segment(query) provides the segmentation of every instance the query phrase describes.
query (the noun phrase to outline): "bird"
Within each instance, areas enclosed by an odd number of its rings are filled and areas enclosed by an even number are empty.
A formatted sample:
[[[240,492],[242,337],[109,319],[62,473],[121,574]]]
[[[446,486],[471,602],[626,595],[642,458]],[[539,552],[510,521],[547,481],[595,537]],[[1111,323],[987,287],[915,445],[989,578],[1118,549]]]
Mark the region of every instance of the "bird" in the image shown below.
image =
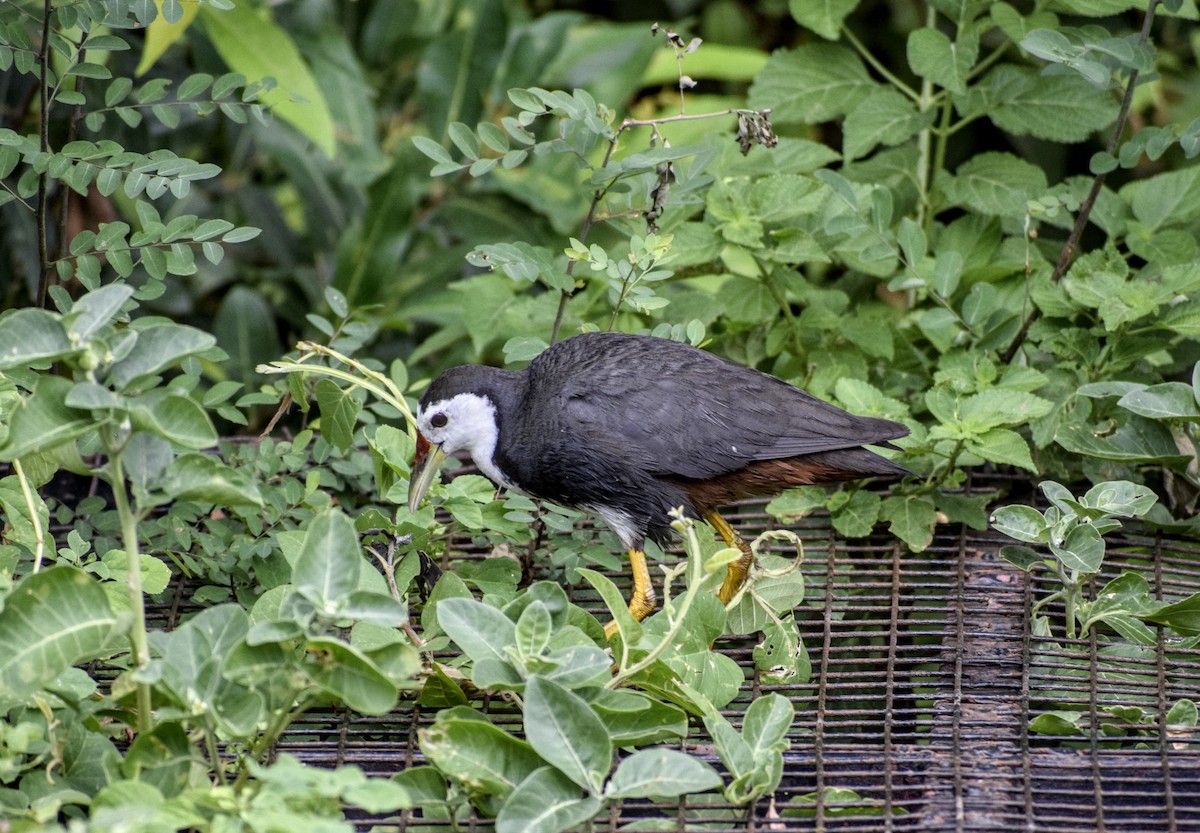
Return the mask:
[[[664,545],[672,538],[672,510],[681,507],[687,517],[706,520],[728,545],[742,552],[729,566],[717,597],[727,606],[744,584],[754,559],[750,548],[717,510],[739,499],[775,495],[789,487],[911,474],[906,468],[863,446],[883,446],[910,433],[904,425],[887,419],[853,415],[778,378],[681,342],[656,337],[612,332],[585,332],[551,345],[519,371],[472,364],[451,368],[437,376],[420,398],[415,418],[417,437],[408,495],[409,509],[415,513],[447,456],[464,450],[484,476],[507,490],[595,514],[614,531],[628,554],[634,580],[628,610],[639,621],[655,609],[656,599],[644,550],[646,539]]]

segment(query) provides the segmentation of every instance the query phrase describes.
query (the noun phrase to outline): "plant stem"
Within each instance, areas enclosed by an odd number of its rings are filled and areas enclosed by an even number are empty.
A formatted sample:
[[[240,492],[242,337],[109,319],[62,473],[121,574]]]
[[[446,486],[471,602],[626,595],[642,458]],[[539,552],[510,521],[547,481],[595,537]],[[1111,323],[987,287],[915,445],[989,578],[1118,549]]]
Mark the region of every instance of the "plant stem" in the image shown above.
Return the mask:
[[[842,26],[841,33],[864,60],[902,94],[916,102],[925,96],[924,87],[920,95],[897,76],[886,68],[857,38],[848,26]],[[932,27],[934,25],[936,13],[931,4],[927,24]]]
[[[793,353],[802,366],[807,363],[807,353],[801,341],[798,323],[784,292],[775,277],[774,269],[763,269],[763,281],[782,312],[788,329],[789,339]]]
[[[50,264],[48,240],[48,218],[49,170],[44,170],[38,176],[38,188],[35,220],[37,231],[38,259],[38,283],[35,306],[44,307],[47,299],[50,273]],[[39,51],[39,146],[42,153],[49,153],[49,121],[50,93],[48,80],[50,68],[50,21],[53,10],[52,0],[44,0],[41,39]]]
[[[130,631],[130,641],[133,664],[135,671],[144,667],[149,660],[148,641],[145,622],[145,610],[140,571],[140,555],[138,543],[138,520],[129,502],[119,452],[110,449],[111,485],[122,531],[122,537],[127,558],[127,585],[133,620]],[[151,691],[149,683],[136,681],[137,727],[139,734],[145,734],[153,729],[153,719],[151,707]]]
[[[22,495],[29,513],[35,536],[35,557],[32,572],[37,573],[40,569],[44,555],[45,547],[45,535],[29,483],[19,459],[14,459],[12,465],[21,487]]]
[[[1075,252],[1107,176],[1107,171],[1095,175],[1088,194],[1080,205],[1076,221],[1062,249],[1050,278],[1052,284],[1060,281],[1073,259]],[[1128,118],[1139,74],[1135,67],[1130,73],[1121,105],[1106,148],[1109,155],[1115,155]],[[1032,325],[1040,316],[1040,310],[1035,308],[1026,318],[1020,330],[1001,358],[1003,364],[1010,364],[1027,336]],[[1137,44],[1142,47],[1147,42],[1159,0],[1150,0]]]

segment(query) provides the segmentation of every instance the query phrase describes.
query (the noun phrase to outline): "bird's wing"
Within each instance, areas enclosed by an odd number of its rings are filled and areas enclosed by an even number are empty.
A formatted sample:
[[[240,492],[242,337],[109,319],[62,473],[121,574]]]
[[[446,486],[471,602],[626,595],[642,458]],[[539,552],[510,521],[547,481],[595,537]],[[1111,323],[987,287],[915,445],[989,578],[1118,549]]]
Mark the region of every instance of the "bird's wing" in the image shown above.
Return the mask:
[[[775,459],[878,443],[907,434],[906,427],[886,420],[854,416],[777,379],[699,351],[658,349],[652,355],[654,362],[648,366],[646,356],[610,357],[572,375],[561,389],[564,426],[595,452],[618,455],[646,472],[659,476],[705,479],[741,469],[753,461]]]

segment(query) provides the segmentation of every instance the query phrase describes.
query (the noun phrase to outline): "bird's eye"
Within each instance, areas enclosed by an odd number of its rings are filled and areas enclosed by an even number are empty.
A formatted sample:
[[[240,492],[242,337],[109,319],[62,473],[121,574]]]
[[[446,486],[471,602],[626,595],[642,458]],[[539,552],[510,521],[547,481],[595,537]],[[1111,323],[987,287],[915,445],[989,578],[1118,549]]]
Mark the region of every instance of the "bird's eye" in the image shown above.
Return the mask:
[[[431,416],[429,421],[431,426],[438,428],[446,426],[449,420],[446,414],[440,412]]]

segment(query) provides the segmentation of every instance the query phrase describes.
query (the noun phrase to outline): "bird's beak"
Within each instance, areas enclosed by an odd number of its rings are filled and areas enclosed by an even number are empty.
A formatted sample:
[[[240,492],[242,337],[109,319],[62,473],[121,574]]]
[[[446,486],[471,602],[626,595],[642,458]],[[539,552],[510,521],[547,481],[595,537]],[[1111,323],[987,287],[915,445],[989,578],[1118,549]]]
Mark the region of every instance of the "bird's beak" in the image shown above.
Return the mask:
[[[423,497],[437,475],[441,465],[447,456],[440,446],[430,444],[426,438],[418,432],[415,456],[410,474],[410,482],[408,494],[408,505],[411,512],[416,512]]]

